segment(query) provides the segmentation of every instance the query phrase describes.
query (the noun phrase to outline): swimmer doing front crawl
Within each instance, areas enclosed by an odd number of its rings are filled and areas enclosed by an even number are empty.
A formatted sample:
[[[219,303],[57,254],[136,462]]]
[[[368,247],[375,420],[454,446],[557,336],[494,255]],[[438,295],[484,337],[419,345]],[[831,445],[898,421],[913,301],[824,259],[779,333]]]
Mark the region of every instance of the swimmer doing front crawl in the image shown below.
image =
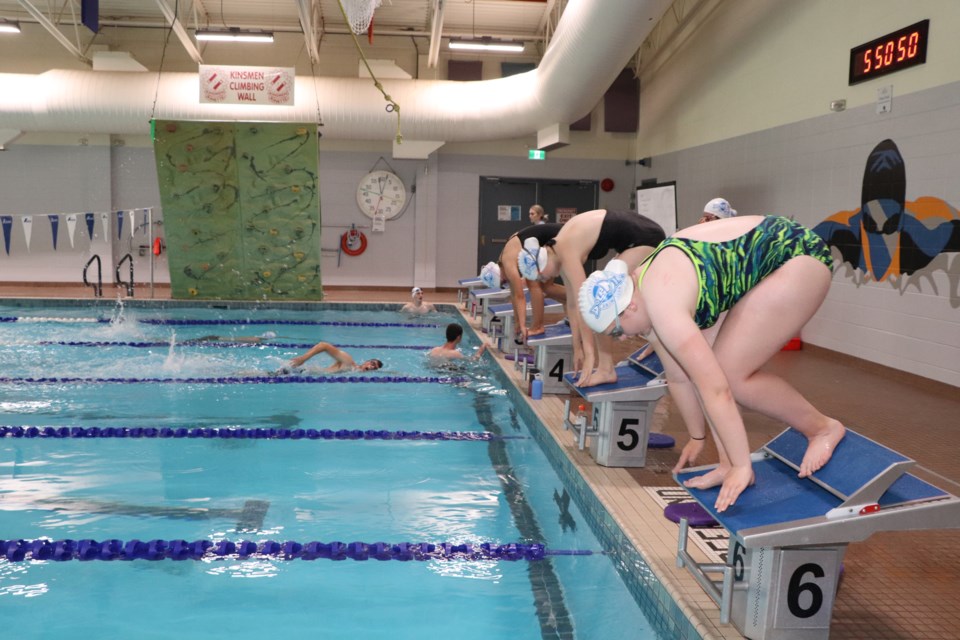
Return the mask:
[[[746,216],[719,220],[683,229],[665,241],[631,274],[623,262],[611,261],[604,270],[592,273],[578,292],[581,317],[592,330],[614,337],[640,334],[652,344],[664,365],[671,395],[691,435],[673,472],[695,462],[703,449],[707,423],[717,443],[721,463],[712,471],[684,482],[686,486],[703,489],[722,484],[715,506],[719,513],[727,509],[754,480],[748,439],[737,403],[794,427],[808,438],[808,446],[800,466],[799,477],[808,477],[826,464],[846,431],[840,422],[821,413],[784,380],[760,368],[809,321],[824,300],[831,282],[832,256],[820,237],[801,225],[781,217]],[[714,325],[723,311],[728,312],[718,331]]]

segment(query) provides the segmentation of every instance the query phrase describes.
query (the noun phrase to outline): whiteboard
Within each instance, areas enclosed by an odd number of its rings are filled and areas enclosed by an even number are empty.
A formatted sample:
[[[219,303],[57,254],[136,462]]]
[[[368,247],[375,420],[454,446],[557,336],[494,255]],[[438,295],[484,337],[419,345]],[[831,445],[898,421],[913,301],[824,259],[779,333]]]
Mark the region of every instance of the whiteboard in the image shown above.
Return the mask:
[[[676,182],[670,182],[646,187],[638,187],[636,194],[636,209],[638,213],[660,224],[668,238],[677,231]]]

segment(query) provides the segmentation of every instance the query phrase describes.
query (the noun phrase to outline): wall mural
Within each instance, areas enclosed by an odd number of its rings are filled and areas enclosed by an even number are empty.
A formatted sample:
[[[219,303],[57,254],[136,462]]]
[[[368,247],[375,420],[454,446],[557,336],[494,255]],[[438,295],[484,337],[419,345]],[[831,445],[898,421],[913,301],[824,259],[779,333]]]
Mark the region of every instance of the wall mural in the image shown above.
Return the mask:
[[[960,217],[956,208],[936,197],[923,196],[913,201],[906,201],[906,170],[904,160],[894,141],[887,139],[876,145],[867,158],[862,185],[861,205],[857,209],[835,213],[812,229],[841,254],[843,262],[851,267],[847,275],[859,285],[869,281],[889,282],[903,291],[912,285],[919,290],[923,281],[927,279],[938,296],[934,273],[941,271],[946,273],[950,286],[949,297],[953,308],[960,307],[960,255],[948,255],[960,253]]]
[[[318,185],[318,157],[315,125],[303,123],[245,123],[156,121],[154,147],[160,188],[173,298],[296,300],[322,300],[320,265],[320,219]]]

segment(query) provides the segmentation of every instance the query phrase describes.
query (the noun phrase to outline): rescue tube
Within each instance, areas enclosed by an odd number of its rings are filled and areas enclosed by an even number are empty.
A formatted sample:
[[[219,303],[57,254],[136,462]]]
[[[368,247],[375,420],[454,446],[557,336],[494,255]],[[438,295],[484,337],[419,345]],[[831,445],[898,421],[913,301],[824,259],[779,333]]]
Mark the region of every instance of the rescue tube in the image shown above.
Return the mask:
[[[367,240],[365,235],[360,230],[352,229],[344,233],[341,237],[341,248],[344,253],[351,256],[359,256],[364,252],[367,246]]]
[[[152,251],[155,256],[159,256],[161,253],[163,248],[163,244],[161,238],[157,237],[154,241]]]

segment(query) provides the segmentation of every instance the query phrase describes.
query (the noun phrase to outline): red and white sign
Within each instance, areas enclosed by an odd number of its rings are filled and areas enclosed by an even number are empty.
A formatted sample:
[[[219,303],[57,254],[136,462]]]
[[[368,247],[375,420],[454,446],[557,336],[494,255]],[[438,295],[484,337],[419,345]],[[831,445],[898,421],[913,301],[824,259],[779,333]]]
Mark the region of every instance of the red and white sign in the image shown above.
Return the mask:
[[[295,72],[293,68],[230,66],[219,66],[201,65],[199,69],[200,91],[200,103],[271,105],[294,106],[294,94]]]

